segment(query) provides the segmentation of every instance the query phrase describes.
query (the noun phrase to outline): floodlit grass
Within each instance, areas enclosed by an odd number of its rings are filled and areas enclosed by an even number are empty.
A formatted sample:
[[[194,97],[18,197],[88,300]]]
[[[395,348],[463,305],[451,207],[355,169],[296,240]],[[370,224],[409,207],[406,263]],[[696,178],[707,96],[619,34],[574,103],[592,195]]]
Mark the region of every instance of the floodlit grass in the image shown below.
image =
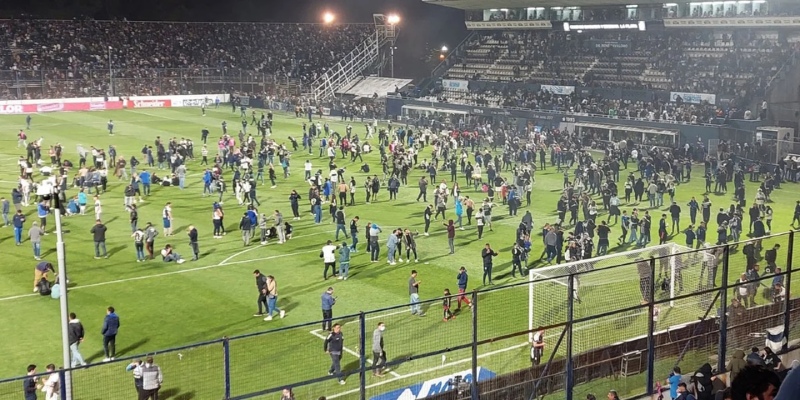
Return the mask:
[[[59,141],[65,148],[64,158],[77,163],[76,146],[117,147],[118,157],[141,156],[140,149],[157,138],[190,137],[195,141],[195,160],[188,163],[187,189],[153,187],[153,193],[139,207],[139,226],[151,221],[160,229],[161,209],[168,200],[173,203],[175,237],[157,237],[156,250],[170,243],[187,258],[191,257],[185,228],[196,224],[200,234],[201,260],[180,265],[156,260],[136,264],[128,219],[121,196],[126,182],[110,176],[108,192],[102,195],[110,259],[94,260],[91,234],[93,216],[64,217],[70,292],[70,310],[77,313],[87,330],[81,353],[93,364],[103,359],[100,329],[107,305],[116,307],[122,324],[117,340],[118,359],[189,344],[311,322],[321,319],[319,295],[330,285],[336,288],[335,317],[407,303],[407,281],[412,269],[418,270],[422,300],[441,296],[445,287],[456,292],[456,273],[463,264],[470,273],[470,289],[481,289],[480,249],[488,242],[501,253],[495,260],[494,281],[498,285],[525,280],[509,276],[514,231],[526,209],[532,210],[537,227],[552,220],[563,176],[553,168],[538,173],[532,207],[523,207],[518,217],[508,217],[505,205],[495,208],[494,229],[478,241],[474,225],[456,233],[456,255],[447,255],[446,234],[440,220],[432,224],[430,237],[418,236],[419,263],[370,263],[365,248],[363,228],[369,220],[383,227],[385,236],[394,227],[422,229],[425,204],[415,201],[420,170],[414,170],[396,200],[389,202],[387,189],[382,188],[377,202],[364,204],[363,174],[358,172],[360,163],[337,159],[359,183],[355,207],[345,208],[349,219],[357,214],[361,220],[359,252],[354,255],[348,281],[322,280],[321,246],[335,233],[326,203],[323,223],[315,226],[307,208],[307,184],[303,180],[303,162],[309,158],[317,169],[327,170],[327,158],[319,158],[317,146],[309,157],[302,149],[292,154],[292,176],[283,180],[279,170],[277,188],[259,185],[260,213],[280,209],[286,218],[292,216],[287,197],[293,188],[301,194],[301,221],[293,221],[296,236],[285,245],[243,246],[237,228],[243,207],[239,207],[230,191],[225,198],[227,237],[212,239],[211,198],[201,196],[200,132],[205,126],[210,130],[209,153],[214,154],[223,119],[236,131],[241,118],[223,106],[202,118],[198,108],[179,108],[34,115],[29,139],[43,138],[43,158],[47,160],[47,147]],[[34,262],[29,242],[14,247],[12,228],[0,229],[0,247],[3,257],[0,296],[0,354],[4,355],[0,376],[22,376],[28,363],[61,365],[59,302],[31,293]],[[242,395],[267,388],[326,376],[329,359],[322,349],[319,326],[315,324],[230,342],[232,395]],[[441,303],[425,304],[426,318],[412,317],[404,307],[367,315],[366,345],[371,347],[371,333],[378,321],[386,322],[385,342],[389,360],[464,345],[471,341],[471,316],[465,311],[454,321],[441,322]],[[221,343],[155,355],[165,374],[164,391],[176,398],[221,398],[224,383]],[[528,329],[528,286],[481,294],[478,319],[480,340]],[[386,378],[367,377],[369,397],[431,378],[469,369],[469,348],[439,356],[425,357],[395,366]],[[120,398],[133,394],[133,385],[120,362],[75,373],[76,394],[82,399]],[[500,374],[530,365],[524,335],[516,339],[481,346],[480,365]],[[24,150],[16,148],[15,132],[24,127],[24,116],[0,116],[1,192],[7,199],[16,183],[16,159]],[[279,307],[287,311],[286,318],[266,322],[254,316],[257,295],[252,274],[254,268],[275,276],[279,286]],[[647,317],[627,316],[628,323],[601,322],[576,338],[604,344],[644,334]],[[638,296],[638,280],[631,278],[612,293],[587,286],[583,301],[605,310],[619,303],[625,306]],[[302,398],[330,395],[357,396],[357,375],[342,388],[331,379],[294,390]],[[787,230],[795,199],[790,186],[774,193],[775,232]],[[283,143],[289,135],[299,139],[303,120],[277,113],[272,136]],[[345,345],[355,353],[360,345],[357,317],[345,319]],[[678,187],[679,204],[703,193],[703,183],[698,179]],[[56,264],[54,233],[42,239],[44,258]],[[20,382],[0,386],[0,399],[20,397]],[[341,363],[347,369],[358,368],[358,358],[348,352]],[[377,151],[364,157],[374,171],[380,171]],[[730,204],[730,195],[712,196],[716,207]],[[26,207],[26,233],[35,217],[35,207]],[[465,186],[464,194],[480,201],[485,195]],[[115,120],[115,136],[107,135],[106,121]],[[330,119],[331,129],[344,133],[344,124]],[[535,260],[542,249],[537,235],[532,255]],[[363,136],[364,126],[356,120],[353,131]],[[732,266],[732,278],[743,269],[743,265]],[[430,158],[430,147],[420,153],[420,159]],[[578,313],[593,311],[585,305],[575,308]],[[547,341],[554,343],[559,332],[551,332]],[[712,240],[716,226],[712,221],[708,237]],[[754,193],[755,185],[748,182],[748,197]],[[48,217],[48,231],[52,233],[53,217]],[[439,176],[449,181],[449,172]],[[446,217],[455,217],[451,207]],[[683,244],[682,234],[674,240]]]

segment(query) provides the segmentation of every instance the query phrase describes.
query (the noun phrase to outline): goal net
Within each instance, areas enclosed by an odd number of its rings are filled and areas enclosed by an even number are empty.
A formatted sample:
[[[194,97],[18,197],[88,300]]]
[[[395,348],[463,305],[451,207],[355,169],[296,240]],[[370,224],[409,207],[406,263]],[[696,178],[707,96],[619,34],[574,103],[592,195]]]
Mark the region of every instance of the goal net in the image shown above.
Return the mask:
[[[659,330],[694,321],[703,316],[712,305],[713,295],[699,297],[675,298],[712,287],[716,278],[717,259],[713,249],[703,248],[696,250],[672,243],[612,254],[584,260],[529,270],[529,330],[567,322],[567,302],[573,298],[573,318],[577,319],[602,314],[611,314],[602,318],[573,325],[573,342],[579,350],[583,351],[638,337],[645,333],[651,316],[654,320]],[[648,309],[644,307],[632,312],[613,312],[649,303],[651,283],[655,288],[654,297],[657,303],[654,315],[648,316]],[[651,258],[655,263],[655,277],[651,276]],[[573,279],[573,292],[569,293],[569,279]]]

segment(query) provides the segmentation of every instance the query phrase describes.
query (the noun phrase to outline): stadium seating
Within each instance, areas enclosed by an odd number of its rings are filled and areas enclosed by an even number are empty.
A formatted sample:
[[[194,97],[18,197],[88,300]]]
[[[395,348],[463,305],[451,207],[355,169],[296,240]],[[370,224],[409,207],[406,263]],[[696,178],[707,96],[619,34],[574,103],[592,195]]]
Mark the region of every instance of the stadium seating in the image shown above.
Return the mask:
[[[744,90],[756,91],[763,88],[800,42],[800,37],[792,36],[783,41],[775,31],[737,33],[683,32],[658,33],[640,32],[631,34],[603,33],[590,35],[532,31],[479,34],[467,45],[465,53],[448,70],[446,78],[558,85],[574,85],[602,87],[643,88],[735,95]],[[630,49],[623,51],[594,48],[586,43],[592,40],[623,40],[630,43]]]
[[[256,83],[266,74],[308,82],[348,53],[375,29],[371,24],[336,25],[240,23],[176,23],[80,20],[59,21],[47,20],[1,20],[0,25],[0,92],[0,97],[14,98],[20,85],[35,89],[24,90],[28,97],[73,97],[106,95],[109,91],[110,67],[113,71],[116,95],[185,93],[193,89],[185,83],[212,75],[218,76],[248,74],[257,75]]]

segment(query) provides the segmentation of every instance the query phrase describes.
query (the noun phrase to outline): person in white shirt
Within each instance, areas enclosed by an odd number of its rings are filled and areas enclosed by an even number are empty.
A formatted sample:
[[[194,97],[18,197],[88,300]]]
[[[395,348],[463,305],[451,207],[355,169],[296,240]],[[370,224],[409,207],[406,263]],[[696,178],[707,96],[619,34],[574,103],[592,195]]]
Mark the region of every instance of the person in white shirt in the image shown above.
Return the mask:
[[[172,224],[173,216],[171,210],[171,202],[167,202],[162,212],[163,232],[164,236],[172,236]]]
[[[95,195],[94,198],[94,207],[95,219],[98,220],[102,220],[102,204],[100,200],[99,195]]]
[[[304,179],[307,181],[311,179],[312,171],[313,167],[311,161],[307,160],[304,165],[304,169],[305,175]]]
[[[332,270],[332,276],[336,276],[338,274],[335,263],[336,259],[335,253],[338,248],[338,246],[333,245],[331,240],[328,240],[325,246],[323,246],[321,251],[320,256],[323,260],[325,269],[324,270],[323,277],[327,280],[328,269],[331,268]]]
[[[45,394],[45,400],[57,400],[60,398],[59,394],[60,390],[59,375],[56,369],[54,364],[50,364],[46,366],[46,371],[51,374],[47,378],[43,385],[42,390]]]

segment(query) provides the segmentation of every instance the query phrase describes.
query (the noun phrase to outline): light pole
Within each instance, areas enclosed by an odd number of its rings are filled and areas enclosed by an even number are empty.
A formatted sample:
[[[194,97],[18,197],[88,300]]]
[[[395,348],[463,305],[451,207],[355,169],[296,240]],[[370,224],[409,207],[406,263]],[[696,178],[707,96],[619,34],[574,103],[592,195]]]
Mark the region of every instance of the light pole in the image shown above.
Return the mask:
[[[62,181],[55,180],[55,182],[48,192],[41,193],[52,200],[54,212],[56,235],[57,240],[56,245],[58,272],[58,283],[60,287],[60,309],[62,344],[62,349],[64,376],[65,399],[72,400],[71,383],[71,373],[68,369],[71,365],[71,355],[69,339],[69,318],[67,280],[66,266],[61,214],[62,198],[61,186],[65,177],[61,176]]]
[[[394,44],[394,40],[393,39],[391,45],[390,49],[391,53],[390,55],[391,61],[390,60],[391,66],[391,78],[394,78],[394,52],[395,48]]]
[[[109,93],[112,97],[114,95],[113,74],[113,72],[111,60],[111,55],[112,47],[108,45],[108,54],[109,76]]]
[[[400,22],[400,18],[397,14],[392,14],[387,17],[386,21],[388,22],[391,31],[390,54],[390,70],[391,78],[394,78],[394,52],[396,48],[395,44],[396,38],[396,25]]]

